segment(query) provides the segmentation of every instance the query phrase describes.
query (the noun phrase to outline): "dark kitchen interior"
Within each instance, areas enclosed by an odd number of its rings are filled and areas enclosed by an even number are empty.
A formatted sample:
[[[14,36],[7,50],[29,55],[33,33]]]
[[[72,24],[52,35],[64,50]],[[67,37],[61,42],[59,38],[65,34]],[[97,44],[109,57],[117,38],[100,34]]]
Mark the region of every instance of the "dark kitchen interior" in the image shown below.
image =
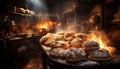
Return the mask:
[[[0,69],[91,69],[112,69],[117,67],[120,68],[120,34],[120,0],[1,0],[0,5]]]

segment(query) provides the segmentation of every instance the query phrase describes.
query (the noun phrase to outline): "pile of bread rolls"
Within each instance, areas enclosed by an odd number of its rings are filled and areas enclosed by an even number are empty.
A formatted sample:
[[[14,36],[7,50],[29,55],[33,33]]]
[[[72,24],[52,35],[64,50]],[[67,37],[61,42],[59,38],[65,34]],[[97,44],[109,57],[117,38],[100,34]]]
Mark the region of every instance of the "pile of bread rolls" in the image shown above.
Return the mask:
[[[64,59],[68,62],[74,62],[84,60],[87,58],[87,59],[96,60],[107,60],[111,57],[110,56],[109,52],[105,49],[101,49],[99,43],[96,41],[95,41],[88,39],[88,36],[90,36],[84,33],[67,32],[59,32],[57,33],[48,33],[41,38],[40,41],[41,45],[47,47],[51,48],[48,50],[50,51],[47,51],[49,56],[50,56],[54,58]]]

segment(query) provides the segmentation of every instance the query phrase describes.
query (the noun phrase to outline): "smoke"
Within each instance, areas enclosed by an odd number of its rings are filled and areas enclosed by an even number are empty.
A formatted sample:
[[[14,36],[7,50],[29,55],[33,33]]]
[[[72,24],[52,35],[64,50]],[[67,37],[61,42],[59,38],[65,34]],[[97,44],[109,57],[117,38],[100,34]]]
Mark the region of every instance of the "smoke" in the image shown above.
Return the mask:
[[[70,22],[72,23],[66,23],[65,27],[63,29],[63,26],[56,27],[55,33],[56,32],[65,31],[69,32],[67,31],[72,31],[77,32],[77,29],[80,29],[75,26],[77,25],[73,23],[75,22]]]
[[[41,12],[46,12],[48,10],[43,0],[28,0],[26,1],[29,6],[27,6],[31,8],[32,6],[32,8],[36,13]]]
[[[87,32],[89,28],[88,28],[89,26],[88,21],[87,17],[88,19],[88,16],[79,15],[80,13],[81,12],[77,11],[80,6],[78,5],[77,0],[73,0],[63,1],[59,3],[57,2],[53,2],[56,4],[53,4],[52,8],[52,12],[48,12],[48,9],[43,0],[27,0],[27,3],[32,5],[30,6],[35,10],[33,11],[38,12],[37,17],[38,15],[38,20],[44,21],[45,20],[51,20],[52,17],[56,17],[57,20],[53,19],[54,20],[62,23],[62,26],[60,27],[56,27],[56,31],[67,30],[65,31],[69,31],[73,30],[71,31]],[[92,10],[90,13],[95,13],[100,14],[101,8],[99,5],[96,5]],[[41,11],[46,13],[42,14],[44,13],[41,13]],[[65,3],[62,3],[63,2]],[[84,9],[83,10],[84,12]]]

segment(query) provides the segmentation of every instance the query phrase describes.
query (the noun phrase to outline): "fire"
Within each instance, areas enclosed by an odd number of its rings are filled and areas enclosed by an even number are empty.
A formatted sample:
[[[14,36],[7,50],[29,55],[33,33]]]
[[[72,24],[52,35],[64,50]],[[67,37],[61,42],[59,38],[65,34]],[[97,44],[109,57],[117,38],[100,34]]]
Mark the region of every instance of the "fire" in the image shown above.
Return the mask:
[[[17,29],[18,33],[23,33],[30,34],[34,32],[30,29],[30,23],[28,22],[20,22],[22,23],[17,24]]]
[[[36,24],[36,28],[40,31],[43,29],[45,29],[47,32],[54,29],[56,25],[57,26],[60,26],[61,24],[56,22],[48,21],[42,21]]]
[[[33,34],[46,33],[52,30],[55,30],[55,26],[61,26],[61,23],[49,21],[45,20],[46,21],[41,21],[37,23],[33,24],[28,23],[30,22],[24,21],[23,21],[19,23],[12,27],[11,31],[16,34],[24,34],[22,33],[27,34]]]
[[[111,43],[110,40],[109,40],[104,32],[94,31],[93,30],[89,36],[89,40],[93,40],[98,42],[100,44],[100,48],[103,48],[108,50],[111,55],[113,55],[111,54],[115,52],[115,48],[111,47],[110,44]]]

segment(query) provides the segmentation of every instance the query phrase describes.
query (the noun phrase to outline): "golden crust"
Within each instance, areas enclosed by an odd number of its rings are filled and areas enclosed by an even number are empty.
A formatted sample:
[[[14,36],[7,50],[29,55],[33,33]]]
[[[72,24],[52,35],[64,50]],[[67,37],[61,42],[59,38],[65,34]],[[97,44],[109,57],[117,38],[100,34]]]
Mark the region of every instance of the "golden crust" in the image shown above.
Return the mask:
[[[80,38],[76,38],[72,40],[70,44],[72,48],[73,47],[77,47],[76,48],[82,47],[82,42],[83,44],[84,40]]]

